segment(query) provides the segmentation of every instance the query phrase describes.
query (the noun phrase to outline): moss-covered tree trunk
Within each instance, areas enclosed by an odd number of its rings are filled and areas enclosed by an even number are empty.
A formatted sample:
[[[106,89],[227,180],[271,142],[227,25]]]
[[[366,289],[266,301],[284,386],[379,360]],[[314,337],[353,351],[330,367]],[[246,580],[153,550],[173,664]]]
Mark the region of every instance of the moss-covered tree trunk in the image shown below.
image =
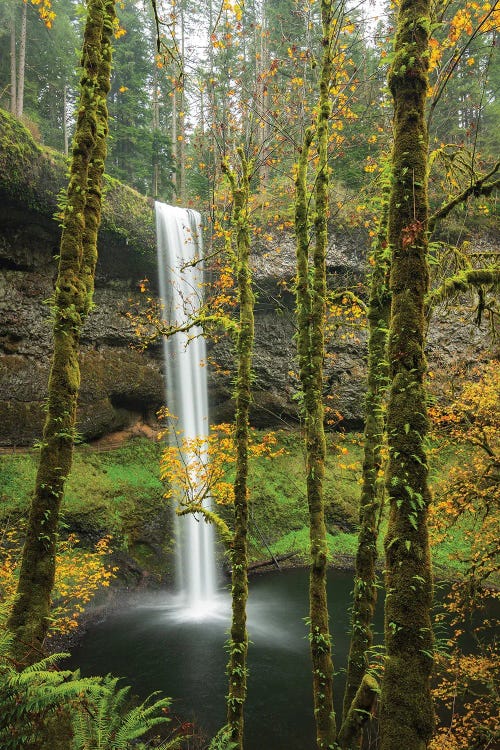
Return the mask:
[[[384,494],[383,461],[383,446],[385,430],[384,395],[386,391],[388,372],[386,347],[390,312],[390,296],[388,280],[389,265],[389,254],[387,236],[388,198],[389,187],[385,185],[382,192],[381,216],[371,258],[372,266],[368,315],[368,325],[369,329],[367,391],[365,409],[364,453],[360,510],[360,526],[355,564],[351,639],[343,707],[343,720],[346,720],[368,666],[368,653],[373,643],[372,623],[377,599],[376,567],[379,526]]]
[[[295,224],[297,247],[297,275],[296,298],[298,332],[297,345],[305,424],[306,477],[310,535],[310,576],[309,589],[310,647],[312,660],[314,713],[316,726],[316,741],[318,749],[333,747],[336,730],[333,702],[333,672],[326,587],[328,549],[324,512],[323,484],[326,448],[324,431],[323,374],[326,285],[326,265],[329,175],[328,170],[328,145],[332,67],[333,15],[331,1],[325,0],[321,3],[323,52],[320,76],[320,89],[316,124],[306,130],[297,169],[296,189]],[[307,168],[313,138],[316,138],[318,157],[315,179],[315,235],[314,248],[310,259],[310,241],[308,221]]]
[[[234,486],[234,525],[230,553],[232,576],[232,616],[229,647],[230,655],[228,666],[229,687],[227,699],[227,721],[231,739],[239,750],[243,750],[244,710],[247,688],[247,661],[248,639],[246,627],[246,608],[248,595],[247,552],[248,518],[248,467],[249,411],[251,396],[251,366],[254,338],[254,298],[250,265],[249,183],[252,163],[247,160],[242,148],[238,148],[241,170],[239,181],[226,164],[223,169],[228,175],[231,184],[233,203],[233,214],[232,219],[236,250],[236,269],[239,311],[239,324],[236,351],[238,361],[235,393],[236,411],[235,423],[236,471]]]
[[[428,424],[426,409],[424,338],[424,299],[428,286],[427,248],[428,238],[427,156],[428,140],[424,115],[428,84],[428,43],[430,28],[430,0],[402,0],[398,12],[394,57],[389,74],[389,84],[394,102],[394,137],[388,235],[392,258],[390,282],[392,296],[389,338],[390,389],[387,415],[388,455],[387,488],[390,505],[388,530],[385,542],[386,575],[385,635],[387,655],[381,695],[381,750],[425,750],[432,735],[434,720],[430,688],[430,677],[433,665],[433,639],[431,623],[432,581],[427,522],[430,498],[425,440]]]
[[[97,262],[97,239],[101,220],[102,198],[102,181],[107,153],[108,119],[107,97],[110,89],[112,54],[113,24],[115,16],[115,0],[103,0],[104,11],[101,47],[101,57],[97,71],[96,84],[96,112],[97,124],[94,147],[89,165],[84,220],[84,230],[81,269],[81,276],[85,285],[86,295],[83,311],[84,319],[88,314],[92,305],[94,286],[95,270]]]
[[[100,184],[106,150],[107,116],[105,98],[109,88],[112,24],[114,16],[114,0],[89,0],[83,47],[81,89],[60,250],[60,258],[53,305],[54,317],[54,350],[48,388],[48,406],[34,495],[31,507],[16,599],[7,625],[14,634],[14,654],[21,665],[38,660],[49,627],[50,603],[55,573],[56,540],[60,505],[66,480],[71,468],[75,430],[76,410],[80,381],[78,356],[81,329],[91,304],[96,256],[96,240],[100,217],[101,201]]]

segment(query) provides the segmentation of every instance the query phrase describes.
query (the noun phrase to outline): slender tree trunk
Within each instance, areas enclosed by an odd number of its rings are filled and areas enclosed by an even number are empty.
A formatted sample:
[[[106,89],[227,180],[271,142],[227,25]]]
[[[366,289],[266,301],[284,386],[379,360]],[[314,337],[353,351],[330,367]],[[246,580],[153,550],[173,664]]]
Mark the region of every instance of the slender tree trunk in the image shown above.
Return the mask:
[[[247,686],[247,661],[248,639],[246,628],[246,607],[248,595],[248,562],[247,545],[248,523],[248,462],[249,410],[251,398],[251,365],[254,337],[254,299],[249,261],[250,247],[249,202],[249,185],[251,165],[247,160],[242,148],[238,148],[241,167],[241,175],[239,182],[226,164],[222,167],[230,179],[233,201],[233,225],[236,237],[238,299],[240,313],[237,346],[238,365],[235,394],[236,408],[236,475],[234,485],[234,530],[230,554],[232,570],[232,616],[230,646],[230,658],[228,666],[229,688],[227,699],[227,720],[231,737],[238,750],[243,750],[244,708]]]
[[[18,118],[22,117],[24,108],[24,94],[25,72],[26,47],[27,27],[27,3],[23,3],[22,10],[19,49],[19,57],[17,81],[16,110],[16,115]]]
[[[323,483],[326,448],[324,430],[323,385],[323,368],[326,290],[326,263],[329,177],[328,172],[328,123],[331,109],[330,90],[332,71],[332,41],[333,19],[331,2],[323,0],[321,5],[322,19],[322,45],[323,49],[318,114],[315,127],[310,127],[306,130],[297,169],[295,221],[297,244],[297,284],[296,299],[298,330],[297,341],[300,380],[302,388],[305,424],[306,476],[310,534],[310,644],[313,672],[313,694],[317,749],[321,750],[334,746],[336,726],[333,704],[333,669],[329,628],[326,586],[328,548],[324,515]],[[318,159],[315,184],[315,240],[311,263],[309,256],[307,173],[310,149],[315,135],[317,141]]]
[[[206,120],[204,91],[202,83],[200,82],[199,88],[200,94],[200,119],[201,139],[201,143],[204,148],[205,142]]]
[[[152,113],[153,144],[152,163],[152,183],[151,181],[152,197],[157,198],[159,191],[159,175],[160,169],[158,147],[158,138],[160,127],[159,85],[158,76],[158,70],[155,59],[153,65],[153,90]],[[153,21],[152,32],[152,40],[154,44],[156,28]]]
[[[177,198],[178,192],[179,179],[178,170],[178,161],[177,138],[177,83],[175,79],[172,94],[171,132],[172,150],[174,165],[173,179],[172,180],[174,189],[174,193]]]
[[[95,135],[95,142],[89,166],[84,217],[83,251],[80,274],[84,283],[86,294],[83,309],[83,322],[91,310],[94,290],[95,269],[97,262],[97,239],[101,220],[102,200],[102,181],[107,153],[107,143],[109,128],[107,100],[110,88],[112,57],[113,24],[115,16],[115,0],[101,0],[104,14],[100,50],[100,57],[97,71],[96,92],[96,111],[97,127]]]
[[[177,158],[178,169],[177,196],[179,201],[184,202],[185,198],[185,174],[186,170],[185,165],[185,109],[186,105],[185,92],[185,25],[183,0],[180,1],[180,21],[181,45],[180,49],[181,57],[180,61],[182,78],[181,79],[181,85],[179,93],[179,103],[180,109],[178,113],[179,121],[178,127],[180,140],[177,141],[178,159]]]
[[[259,58],[256,65],[256,71],[255,90],[257,94],[256,108],[261,114],[258,123],[257,137],[259,153],[261,165],[259,172],[260,183],[265,189],[269,181],[269,166],[266,160],[267,143],[269,136],[269,126],[265,119],[268,114],[269,106],[268,83],[265,78],[265,74],[269,65],[269,43],[267,27],[267,18],[265,10],[265,5],[263,3],[260,28],[257,27],[256,31],[259,35]]]
[[[368,652],[373,643],[372,623],[377,598],[376,571],[378,533],[384,490],[382,448],[385,431],[384,406],[384,395],[387,386],[388,370],[386,347],[390,313],[390,294],[388,285],[389,255],[387,235],[388,201],[389,185],[383,187],[381,215],[374,249],[370,257],[373,263],[371,277],[368,316],[369,337],[368,346],[368,368],[364,439],[363,481],[360,505],[360,527],[355,566],[351,638],[343,708],[343,720],[345,721],[368,667]]]
[[[67,94],[68,88],[66,83],[64,83],[63,88],[63,143],[64,155],[68,157],[69,149],[68,127],[67,122],[68,115],[67,108]]]
[[[426,408],[424,337],[424,299],[428,286],[427,248],[428,202],[427,192],[428,172],[427,152],[428,138],[424,114],[428,87],[428,42],[430,30],[430,0],[402,0],[399,9],[393,62],[389,74],[389,85],[394,101],[394,138],[388,236],[392,255],[391,278],[392,307],[389,337],[390,389],[387,417],[389,455],[387,486],[390,504],[389,524],[385,542],[386,574],[385,635],[387,654],[381,697],[381,750],[425,750],[433,732],[434,718],[430,688],[430,677],[433,665],[433,640],[431,620],[432,580],[427,525],[428,506],[430,501],[426,452],[424,442],[428,427]]]
[[[16,599],[7,625],[14,634],[14,656],[22,666],[38,659],[49,627],[50,601],[54,581],[57,531],[60,505],[66,480],[71,468],[80,374],[78,362],[80,331],[91,304],[101,200],[100,181],[104,164],[107,129],[105,96],[109,88],[112,24],[114,16],[114,0],[89,0],[83,47],[81,90],[63,229],[61,239],[59,268],[54,298],[54,351],[48,389],[48,406],[34,496],[31,507]]]
[[[13,115],[16,115],[17,109],[17,103],[16,99],[17,95],[17,67],[16,44],[15,10],[15,8],[12,8],[12,13],[10,21],[10,110]]]

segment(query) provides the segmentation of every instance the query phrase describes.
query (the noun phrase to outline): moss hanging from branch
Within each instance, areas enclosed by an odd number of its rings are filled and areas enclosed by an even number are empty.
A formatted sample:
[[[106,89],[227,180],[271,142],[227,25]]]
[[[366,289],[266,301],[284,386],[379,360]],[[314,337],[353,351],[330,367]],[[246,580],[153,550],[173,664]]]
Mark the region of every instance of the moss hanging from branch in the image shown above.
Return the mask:
[[[500,269],[496,268],[470,268],[464,270],[453,276],[449,277],[437,288],[433,290],[426,295],[426,306],[432,307],[444,301],[469,290],[473,287],[489,286],[495,289],[500,285]]]
[[[230,182],[233,204],[232,221],[236,254],[236,269],[239,312],[239,325],[236,349],[238,361],[235,392],[236,412],[235,421],[236,473],[234,485],[234,523],[230,554],[232,574],[232,617],[229,646],[230,656],[228,665],[229,687],[227,699],[227,721],[231,740],[238,750],[243,750],[244,710],[247,688],[247,663],[248,637],[246,627],[246,607],[248,595],[248,469],[249,413],[251,398],[251,366],[254,338],[254,298],[249,260],[250,252],[249,189],[252,165],[241,147],[237,150],[241,169],[239,180],[226,163],[222,164]]]
[[[114,15],[114,3],[110,0],[89,0],[83,47],[81,89],[60,250],[60,258],[54,298],[54,350],[48,388],[48,406],[34,496],[31,507],[16,599],[7,625],[14,634],[13,650],[15,657],[22,666],[38,659],[49,627],[50,599],[54,581],[56,542],[59,512],[65,481],[71,469],[75,431],[76,408],[80,382],[80,375],[78,358],[80,333],[91,303],[96,252],[95,244],[100,218],[100,182],[105,154],[105,138],[107,131],[105,99],[109,86],[112,23]]]
[[[433,664],[433,640],[431,620],[432,582],[427,523],[430,497],[425,439],[428,427],[426,408],[424,337],[424,300],[428,285],[427,248],[428,234],[428,138],[424,115],[428,85],[428,45],[430,29],[430,0],[402,0],[399,8],[393,61],[389,74],[389,84],[394,102],[394,137],[388,235],[392,256],[390,285],[392,301],[389,337],[390,391],[387,414],[387,429],[389,453],[387,484],[390,506],[388,529],[385,541],[386,569],[385,637],[387,654],[382,686],[380,719],[381,750],[426,749],[433,731],[434,718],[429,681]]]

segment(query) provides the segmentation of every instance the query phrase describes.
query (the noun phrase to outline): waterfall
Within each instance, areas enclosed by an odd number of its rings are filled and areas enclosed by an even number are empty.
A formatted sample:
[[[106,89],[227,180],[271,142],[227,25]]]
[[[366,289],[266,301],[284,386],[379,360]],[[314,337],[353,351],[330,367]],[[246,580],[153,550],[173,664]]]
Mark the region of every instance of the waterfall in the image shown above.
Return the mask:
[[[201,217],[196,211],[155,202],[159,284],[164,321],[169,324],[183,325],[199,307],[202,290],[203,271],[200,263],[190,264],[193,259],[202,257]],[[166,372],[166,402],[170,413],[176,416],[175,430],[180,432],[179,438],[207,438],[209,430],[206,367],[206,348],[201,329],[196,327],[187,332],[182,332],[163,340]],[[176,518],[177,555],[176,564],[176,583],[185,608],[196,616],[201,615],[213,606],[216,589],[214,538],[212,526],[202,519],[191,514]]]

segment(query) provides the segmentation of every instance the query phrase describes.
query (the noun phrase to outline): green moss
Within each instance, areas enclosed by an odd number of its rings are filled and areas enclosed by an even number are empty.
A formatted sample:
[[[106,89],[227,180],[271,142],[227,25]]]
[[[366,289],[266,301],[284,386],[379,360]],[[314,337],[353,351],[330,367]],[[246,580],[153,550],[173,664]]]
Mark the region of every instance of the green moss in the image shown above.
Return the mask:
[[[384,498],[382,474],[383,470],[382,448],[384,441],[384,401],[387,379],[386,349],[390,307],[390,294],[387,286],[388,262],[385,251],[387,226],[387,211],[388,205],[386,200],[383,209],[374,256],[375,264],[371,279],[369,310],[368,377],[365,411],[364,451],[359,523],[360,527],[356,555],[351,637],[343,709],[343,722],[345,723],[368,666],[368,652],[373,642],[372,623],[377,597],[376,567],[378,555],[377,545]]]
[[[23,126],[21,122],[0,108],[0,193],[46,215],[51,216],[57,205],[57,197],[65,182],[65,167],[60,158],[55,158],[53,153],[45,151],[35,143],[28,129]]]
[[[318,749],[333,747],[336,731],[332,680],[333,676],[326,590],[327,550],[327,534],[325,522],[324,482],[325,472],[326,446],[324,428],[323,381],[326,287],[326,261],[329,175],[328,158],[329,118],[331,109],[330,88],[333,69],[334,19],[332,4],[329,0],[321,0],[322,37],[322,56],[319,81],[318,111],[314,125],[306,129],[297,166],[295,216],[297,271],[296,287],[297,347],[305,433],[307,500],[309,514],[310,548],[309,611],[314,713],[316,729],[316,742]],[[309,231],[309,211],[310,197],[307,190],[307,180],[310,151],[314,139],[316,143],[318,156],[314,177],[314,216],[315,242],[311,245]]]
[[[59,532],[62,536],[73,531],[79,537],[81,546],[92,548],[98,538],[105,534],[111,533],[113,548],[134,561],[135,566],[150,574],[153,580],[163,580],[167,574],[173,534],[171,512],[163,498],[164,488],[159,476],[160,444],[143,438],[134,438],[120,448],[107,452],[94,451],[86,445],[76,449],[71,474],[66,483],[64,499],[61,508]],[[4,527],[15,523],[27,515],[32,489],[35,483],[37,463],[37,452],[0,456],[0,470],[2,477],[0,512],[0,524]]]
[[[21,122],[4,110],[0,109],[0,196],[50,218],[59,212],[59,198],[67,183],[67,162],[61,154],[36,144],[30,132]],[[133,251],[155,258],[156,254],[152,201],[114,179],[105,177],[101,234],[120,244],[126,243]]]
[[[95,172],[92,159],[99,142],[99,133],[107,130],[106,113],[99,110],[97,102],[102,77],[109,80],[110,66],[103,51],[110,47],[111,26],[103,26],[104,8],[101,0],[90,0],[84,35],[80,97],[60,246],[59,264],[54,297],[54,347],[48,386],[48,402],[35,487],[30,509],[15,600],[6,625],[13,634],[13,654],[20,664],[29,664],[38,659],[48,630],[51,594],[54,582],[59,511],[65,483],[71,469],[75,436],[76,407],[80,378],[78,358],[81,328],[88,309],[87,301],[93,290],[93,265],[88,263],[89,256],[96,257],[96,232],[100,216],[100,201],[87,201],[87,196],[98,189],[99,179]],[[107,11],[114,17],[114,6],[111,2]]]
[[[233,742],[238,750],[243,750],[244,707],[247,691],[247,660],[248,638],[246,627],[246,609],[248,593],[248,467],[249,445],[249,410],[251,398],[251,369],[254,341],[254,298],[250,260],[249,182],[253,169],[253,163],[247,159],[241,146],[237,151],[242,173],[238,179],[225,163],[224,169],[229,179],[233,204],[232,213],[232,222],[239,310],[238,332],[236,345],[237,373],[234,395],[236,408],[235,423],[235,438],[236,458],[234,483],[233,534],[230,547],[232,616],[230,632],[228,672],[229,682],[227,701],[227,722]]]
[[[430,497],[425,440],[427,430],[424,341],[424,298],[428,288],[427,243],[428,203],[427,194],[427,151],[428,141],[425,114],[427,88],[429,0],[402,0],[398,14],[394,61],[389,74],[389,84],[394,102],[394,141],[392,159],[392,183],[389,210],[388,237],[392,255],[390,287],[392,299],[388,352],[391,385],[387,413],[389,460],[386,477],[390,506],[385,546],[386,560],[385,638],[387,654],[381,697],[381,750],[398,750],[402,747],[425,750],[433,731],[433,714],[430,690],[433,642],[431,622],[432,586],[427,520]]]
[[[114,450],[98,451],[84,445],[76,448],[71,475],[67,482],[62,510],[61,533],[76,531],[81,537],[82,545],[91,544],[98,534],[111,532],[115,538],[114,542],[148,569],[149,565],[140,551],[136,554],[135,544],[153,540],[155,551],[163,549],[168,552],[171,541],[171,518],[163,497],[163,486],[159,479],[160,444],[143,438],[134,438]],[[288,452],[271,462],[261,459],[251,466],[251,515],[276,556],[295,550],[299,555],[292,561],[306,563],[309,549],[309,533],[307,525],[307,512],[304,506],[305,487],[302,466],[303,461],[301,439],[298,433],[278,432],[279,446],[286,447]],[[0,492],[0,525],[5,526],[26,515],[36,474],[37,452],[30,452],[0,455],[0,473],[2,477]],[[460,573],[462,567],[457,557],[468,551],[467,526],[460,523],[454,525],[445,539],[432,548],[433,561],[439,566],[441,577],[452,577]],[[327,536],[330,562],[344,565],[347,558],[355,559],[357,534],[337,530]],[[432,477],[437,481],[452,465],[463,463],[464,457],[452,448],[442,449],[436,444],[431,461]],[[269,552],[251,520],[250,525],[251,561],[268,559]],[[359,436],[354,435],[343,443],[350,450],[343,458],[348,465],[359,458]],[[357,506],[355,502],[349,506],[349,518],[356,516]],[[337,493],[344,495],[344,485],[340,482]],[[383,522],[382,531],[386,530],[387,523]],[[379,561],[384,550],[379,549]],[[347,477],[353,472],[346,470]]]
[[[106,175],[105,177],[103,210],[101,231],[117,236],[132,249],[142,255],[148,255],[155,259],[156,249],[156,240],[154,226],[154,205],[151,199],[146,198],[133,189]]]

